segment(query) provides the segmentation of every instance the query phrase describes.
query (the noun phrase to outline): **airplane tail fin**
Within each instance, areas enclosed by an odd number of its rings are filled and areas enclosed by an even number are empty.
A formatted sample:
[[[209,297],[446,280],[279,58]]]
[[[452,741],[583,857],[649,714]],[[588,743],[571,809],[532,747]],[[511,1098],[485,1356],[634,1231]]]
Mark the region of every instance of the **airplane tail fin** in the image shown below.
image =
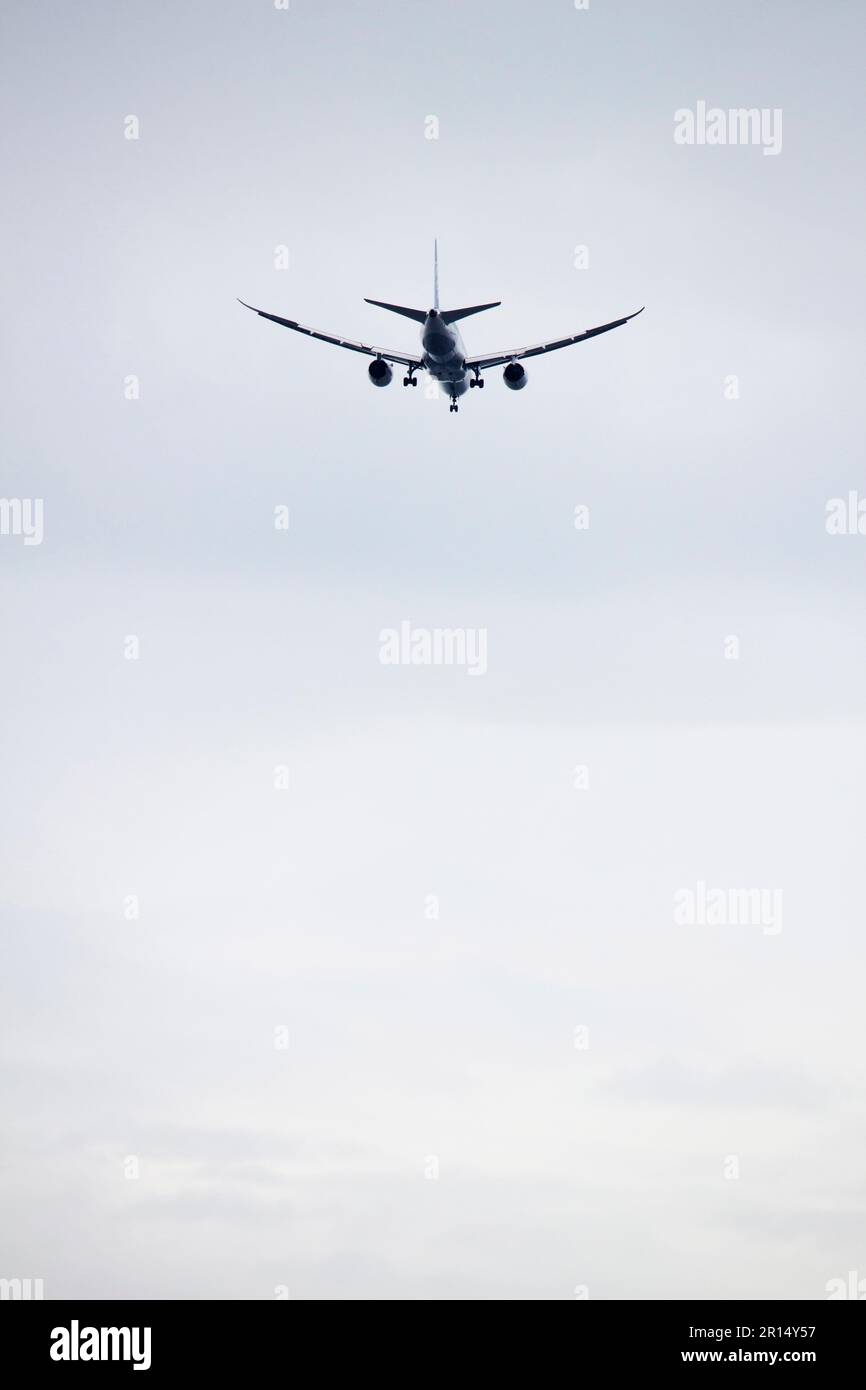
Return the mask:
[[[427,311],[365,298],[365,302],[406,317],[423,324],[427,318]],[[496,302],[460,308],[451,310],[441,311],[441,317],[448,324],[494,307],[499,307],[501,300]],[[439,313],[438,241],[434,239],[434,257],[433,280],[434,308]]]
[[[425,323],[428,315],[427,311],[365,298],[365,302],[370,304],[398,314],[420,323]],[[439,306],[438,273],[438,244],[434,239],[434,282],[433,286],[434,300],[434,307],[438,312]]]
[[[441,317],[447,323],[451,323],[494,307],[499,307],[501,301],[472,306],[451,310],[442,311]]]

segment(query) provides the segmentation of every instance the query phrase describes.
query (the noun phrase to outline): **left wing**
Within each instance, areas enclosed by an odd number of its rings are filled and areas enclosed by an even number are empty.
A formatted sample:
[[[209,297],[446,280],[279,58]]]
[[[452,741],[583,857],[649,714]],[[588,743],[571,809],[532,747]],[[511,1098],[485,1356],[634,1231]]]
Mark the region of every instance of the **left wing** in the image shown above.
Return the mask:
[[[549,352],[580,342],[619,327],[643,312],[643,307],[634,313],[618,320],[587,330],[580,334],[521,349],[517,349],[492,355],[467,358],[465,364],[467,368],[481,370]]]
[[[299,324],[295,321],[280,317],[263,311],[238,300],[241,304],[264,318],[318,340],[323,341],[376,358],[382,358],[389,362],[401,364],[419,369],[423,368],[423,361],[420,356],[383,349],[327,334]]]

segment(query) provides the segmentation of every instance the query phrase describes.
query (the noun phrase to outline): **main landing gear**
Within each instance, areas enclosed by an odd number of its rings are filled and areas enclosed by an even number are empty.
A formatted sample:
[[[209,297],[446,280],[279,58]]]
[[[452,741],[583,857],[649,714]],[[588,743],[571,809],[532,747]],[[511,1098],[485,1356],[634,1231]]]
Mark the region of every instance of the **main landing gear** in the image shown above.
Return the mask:
[[[475,377],[469,381],[470,388],[478,387],[479,389],[484,387],[485,383],[481,377],[479,371],[476,371]]]
[[[417,381],[414,374],[415,370],[414,368],[409,368],[408,375],[403,378],[403,387],[412,386],[417,386]]]

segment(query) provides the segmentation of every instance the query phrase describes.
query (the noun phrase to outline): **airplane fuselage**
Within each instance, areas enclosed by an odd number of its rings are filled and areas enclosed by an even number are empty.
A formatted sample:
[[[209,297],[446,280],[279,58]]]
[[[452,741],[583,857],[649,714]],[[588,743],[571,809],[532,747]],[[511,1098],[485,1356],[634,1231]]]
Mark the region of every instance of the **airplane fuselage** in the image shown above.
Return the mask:
[[[466,367],[466,354],[460,334],[456,327],[447,323],[435,308],[428,311],[422,330],[423,366],[439,383],[443,393],[453,399],[466,393],[469,388],[469,374]]]

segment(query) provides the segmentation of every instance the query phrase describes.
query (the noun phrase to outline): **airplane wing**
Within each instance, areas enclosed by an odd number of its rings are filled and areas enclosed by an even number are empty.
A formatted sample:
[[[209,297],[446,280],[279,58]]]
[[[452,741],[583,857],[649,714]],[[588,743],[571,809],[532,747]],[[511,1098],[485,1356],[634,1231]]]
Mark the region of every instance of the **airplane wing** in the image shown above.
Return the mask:
[[[643,307],[634,313],[607,324],[592,328],[576,335],[521,349],[484,356],[470,357],[466,359],[466,368],[481,370],[549,352],[577,343],[619,327],[643,311]]]
[[[376,358],[382,358],[389,362],[410,366],[419,369],[424,368],[421,356],[383,349],[324,333],[302,325],[294,321],[265,312],[238,300],[241,304],[264,318],[313,338]]]

